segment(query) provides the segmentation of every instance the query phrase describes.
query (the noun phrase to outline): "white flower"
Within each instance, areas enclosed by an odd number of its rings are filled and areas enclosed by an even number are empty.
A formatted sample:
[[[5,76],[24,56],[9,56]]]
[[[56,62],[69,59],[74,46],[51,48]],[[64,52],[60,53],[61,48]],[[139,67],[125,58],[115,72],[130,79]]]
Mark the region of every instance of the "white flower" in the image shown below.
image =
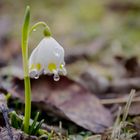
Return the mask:
[[[54,74],[54,80],[57,81],[59,80],[59,74],[67,75],[66,74],[66,70],[64,66],[65,66],[64,57],[64,50],[63,48],[54,38],[50,37],[45,37],[45,38],[41,40],[41,41],[38,45],[33,51],[29,59],[29,71],[30,77],[38,79],[37,78],[42,74]]]

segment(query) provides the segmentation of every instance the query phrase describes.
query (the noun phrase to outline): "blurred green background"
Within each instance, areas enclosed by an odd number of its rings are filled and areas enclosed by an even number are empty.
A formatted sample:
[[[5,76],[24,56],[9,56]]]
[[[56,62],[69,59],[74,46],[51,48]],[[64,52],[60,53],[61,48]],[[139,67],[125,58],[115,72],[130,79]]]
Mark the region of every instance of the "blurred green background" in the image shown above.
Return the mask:
[[[24,13],[26,5],[30,5],[31,9],[31,24],[35,23],[39,21],[44,21],[48,23],[56,40],[58,40],[67,51],[67,48],[74,49],[75,47],[86,46],[98,38],[104,38],[108,40],[105,45],[108,47],[99,55],[104,57],[113,54],[119,54],[128,56],[135,55],[140,56],[140,10],[140,0],[116,0],[118,1],[110,0],[27,0],[29,1],[23,0],[0,0],[0,31],[1,29],[0,38],[4,34],[16,39],[20,42],[21,36],[21,29],[23,18]],[[32,34],[30,41],[30,45],[34,47],[38,43],[42,37],[42,29],[38,27],[38,30]]]

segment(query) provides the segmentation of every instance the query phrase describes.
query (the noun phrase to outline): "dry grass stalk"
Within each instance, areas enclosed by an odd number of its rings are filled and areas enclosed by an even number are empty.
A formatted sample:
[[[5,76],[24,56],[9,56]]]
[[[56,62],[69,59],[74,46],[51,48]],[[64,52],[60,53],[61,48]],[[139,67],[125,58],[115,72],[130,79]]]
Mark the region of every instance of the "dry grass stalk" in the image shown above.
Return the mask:
[[[110,140],[132,140],[132,139],[136,134],[137,133],[133,130],[126,127],[129,125],[130,127],[132,124],[126,121],[126,117],[127,119],[129,109],[132,102],[132,100],[135,94],[135,90],[131,90],[128,100],[123,112],[123,116],[121,121],[120,122],[121,108],[119,108],[118,115],[115,123],[113,128],[112,129],[112,133],[109,139]]]

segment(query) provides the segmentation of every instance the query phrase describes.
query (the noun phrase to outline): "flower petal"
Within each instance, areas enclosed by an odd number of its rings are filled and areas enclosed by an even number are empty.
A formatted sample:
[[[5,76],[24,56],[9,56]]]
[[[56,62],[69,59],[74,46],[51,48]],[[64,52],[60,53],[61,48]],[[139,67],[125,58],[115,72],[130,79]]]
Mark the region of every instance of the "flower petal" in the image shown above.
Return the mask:
[[[64,60],[64,50],[62,46],[54,39],[51,37],[45,37],[45,38],[41,40],[41,41],[38,45],[33,51],[30,57],[29,62],[29,72],[31,73],[31,77],[35,77],[37,74],[37,76],[43,73],[45,74],[50,73],[54,74],[54,75],[56,82],[59,76],[58,74],[61,73],[64,75],[66,74],[66,70],[64,66],[65,65]]]

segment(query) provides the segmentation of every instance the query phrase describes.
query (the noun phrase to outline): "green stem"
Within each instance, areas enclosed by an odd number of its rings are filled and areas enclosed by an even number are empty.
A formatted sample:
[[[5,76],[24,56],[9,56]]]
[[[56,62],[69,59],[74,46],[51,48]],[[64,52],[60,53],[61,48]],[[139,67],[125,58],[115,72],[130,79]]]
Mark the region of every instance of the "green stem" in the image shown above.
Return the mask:
[[[37,23],[36,23],[32,26],[30,32],[29,30],[29,35],[32,31],[36,30],[37,27],[41,25],[46,28],[44,30],[44,35],[47,36],[51,36],[51,32],[49,26],[44,22],[39,22]]]
[[[31,115],[31,88],[29,75],[28,62],[28,44],[29,34],[40,25],[43,25],[45,27],[44,31],[44,35],[47,36],[51,36],[51,34],[50,30],[48,26],[45,22],[39,22],[35,24],[32,26],[30,31],[29,31],[30,15],[30,8],[31,7],[27,6],[25,13],[24,21],[22,29],[22,55],[23,63],[24,75],[24,79],[25,95],[25,115],[23,125],[24,123],[24,132],[28,133],[29,134],[30,117]]]
[[[24,132],[28,133],[29,131],[30,118],[31,114],[31,91],[30,80],[29,76],[28,63],[28,43],[29,31],[30,15],[30,8],[28,5],[26,9],[24,21],[22,29],[22,53],[23,63],[24,75],[24,79],[25,95],[25,112],[24,123],[23,121],[24,125]]]

